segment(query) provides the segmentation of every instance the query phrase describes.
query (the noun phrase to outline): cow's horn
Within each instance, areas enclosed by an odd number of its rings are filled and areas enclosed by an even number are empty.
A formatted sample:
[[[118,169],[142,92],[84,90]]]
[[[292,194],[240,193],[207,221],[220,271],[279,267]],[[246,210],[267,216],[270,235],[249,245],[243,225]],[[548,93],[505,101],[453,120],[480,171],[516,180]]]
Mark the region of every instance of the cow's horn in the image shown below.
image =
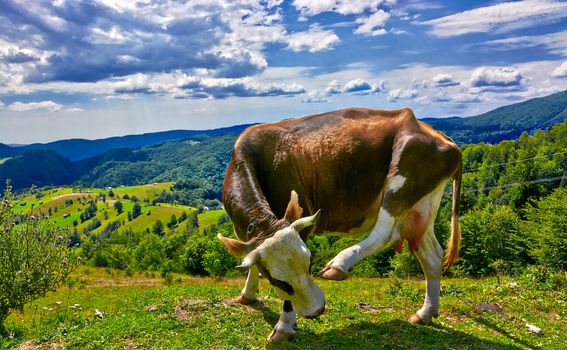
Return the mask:
[[[246,257],[245,257],[240,265],[236,266],[236,269],[244,270],[248,269],[258,261],[259,257],[259,253],[257,249],[253,250],[253,251],[246,255]]]
[[[320,217],[321,210],[318,210],[314,215],[307,217],[299,219],[292,223],[291,226],[294,229],[298,232],[299,232],[305,228],[316,224],[318,221]]]

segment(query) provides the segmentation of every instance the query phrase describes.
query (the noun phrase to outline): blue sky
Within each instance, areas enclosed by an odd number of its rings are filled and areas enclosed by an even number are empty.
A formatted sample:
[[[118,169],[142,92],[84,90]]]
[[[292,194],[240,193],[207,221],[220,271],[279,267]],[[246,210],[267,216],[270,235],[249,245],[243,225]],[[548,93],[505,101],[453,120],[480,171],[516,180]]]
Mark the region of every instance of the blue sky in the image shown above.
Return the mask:
[[[412,108],[418,117],[471,116],[501,106],[567,89],[567,2],[546,0],[504,2],[491,1],[335,0],[240,0],[230,1],[200,0],[184,2],[153,0],[64,0],[42,1],[2,0],[0,4],[0,143],[29,143],[71,138],[95,138],[176,129],[204,129],[254,122],[266,122],[353,106],[385,109]]]

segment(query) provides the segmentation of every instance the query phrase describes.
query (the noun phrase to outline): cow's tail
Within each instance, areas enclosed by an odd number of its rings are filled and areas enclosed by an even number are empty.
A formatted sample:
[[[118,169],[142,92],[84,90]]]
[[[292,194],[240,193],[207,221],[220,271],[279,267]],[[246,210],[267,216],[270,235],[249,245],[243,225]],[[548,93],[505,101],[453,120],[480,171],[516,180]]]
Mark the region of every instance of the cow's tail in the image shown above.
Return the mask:
[[[444,263],[446,266],[443,273],[444,275],[457,260],[459,256],[459,251],[461,243],[461,230],[458,219],[461,187],[462,171],[462,162],[453,178],[452,212],[451,219],[451,235],[449,240]]]

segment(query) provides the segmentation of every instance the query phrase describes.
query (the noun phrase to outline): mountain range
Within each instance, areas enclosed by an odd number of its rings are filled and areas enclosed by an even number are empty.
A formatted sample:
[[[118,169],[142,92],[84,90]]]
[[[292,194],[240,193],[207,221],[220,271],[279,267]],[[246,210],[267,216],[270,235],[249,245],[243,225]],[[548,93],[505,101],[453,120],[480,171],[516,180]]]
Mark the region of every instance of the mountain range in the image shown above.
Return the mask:
[[[12,186],[17,189],[31,186],[64,185],[78,183],[88,186],[108,186],[131,185],[155,182],[193,179],[210,183],[215,191],[219,188],[234,143],[237,137],[249,124],[211,130],[180,130],[93,140],[74,139],[15,147],[0,144],[0,182],[10,178]],[[562,92],[502,107],[477,116],[464,118],[455,117],[443,119],[426,118],[422,120],[450,136],[458,143],[495,143],[507,139],[515,139],[522,133],[548,128],[567,119],[567,90]]]
[[[239,133],[251,124],[246,124],[216,129],[206,130],[176,130],[135,135],[120,136],[94,140],[78,139],[73,139],[63,140],[46,143],[37,143],[13,147],[0,143],[0,158],[4,158],[11,157],[22,154],[30,150],[51,150],[70,160],[75,161],[99,155],[109,150],[117,148],[139,148],[168,141],[187,139],[202,136],[207,136],[212,137],[223,134],[230,133]]]

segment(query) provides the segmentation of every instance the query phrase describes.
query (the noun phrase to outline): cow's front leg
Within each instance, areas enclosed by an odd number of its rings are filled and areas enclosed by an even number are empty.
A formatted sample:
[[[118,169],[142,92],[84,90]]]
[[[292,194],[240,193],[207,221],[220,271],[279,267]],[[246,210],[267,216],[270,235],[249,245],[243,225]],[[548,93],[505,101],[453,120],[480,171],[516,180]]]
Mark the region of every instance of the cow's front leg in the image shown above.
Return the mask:
[[[248,274],[245,285],[240,296],[235,301],[241,304],[247,305],[255,302],[257,298],[256,295],[259,289],[259,269],[254,265],[249,268]]]
[[[399,234],[396,228],[396,219],[389,214],[383,207],[380,211],[377,222],[375,226],[367,238],[361,242],[342,251],[334,258],[326,264],[326,266],[319,274],[322,278],[332,280],[342,280],[346,278],[351,268],[358,262],[364,258],[378,251],[382,250],[395,242],[399,239]]]
[[[290,300],[286,300],[283,305],[283,309],[279,319],[268,339],[270,341],[290,340],[295,332],[294,328],[296,321],[296,315]]]

